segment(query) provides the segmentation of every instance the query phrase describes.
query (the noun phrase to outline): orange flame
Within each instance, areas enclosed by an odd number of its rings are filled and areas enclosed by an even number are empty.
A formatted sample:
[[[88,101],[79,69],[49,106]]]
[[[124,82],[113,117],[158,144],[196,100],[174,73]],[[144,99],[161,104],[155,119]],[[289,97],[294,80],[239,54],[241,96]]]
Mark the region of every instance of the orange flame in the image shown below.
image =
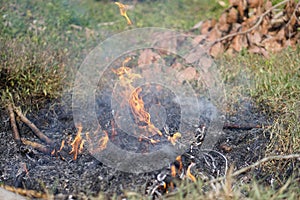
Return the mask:
[[[106,148],[107,144],[109,140],[109,137],[107,132],[106,131],[102,131],[105,133],[105,136],[100,139],[99,142],[99,150],[101,151]]]
[[[119,7],[121,16],[126,17],[124,18],[128,21],[127,22],[128,25],[132,25],[132,23],[128,16],[127,15],[128,5],[125,5],[119,2],[115,2],[115,4]]]
[[[175,132],[177,133],[173,134],[173,136],[168,136],[168,140],[174,145],[175,145],[177,140],[180,138],[181,138],[181,134],[179,132]]]
[[[143,99],[139,97],[139,95],[142,90],[141,88],[137,88],[132,94],[132,98],[129,101],[129,103],[136,119],[137,120],[141,122],[144,122],[148,124],[148,126],[151,122],[150,121],[150,115],[149,113],[145,111]]]
[[[183,163],[182,162],[181,156],[177,156],[176,159],[177,162],[178,160],[179,164],[179,171],[182,171],[183,167]]]
[[[172,177],[175,177],[176,175],[176,169],[175,165],[171,165],[171,173]]]
[[[196,177],[191,173],[191,169],[194,165],[195,167],[195,163],[192,163],[188,166],[186,174],[188,178],[194,182],[196,182]]]
[[[71,143],[72,149],[69,153],[70,154],[74,154],[74,160],[76,160],[79,153],[83,152],[82,151],[85,140],[83,140],[81,135],[83,127],[80,125],[76,128],[78,128],[78,131],[76,136],[73,142]]]

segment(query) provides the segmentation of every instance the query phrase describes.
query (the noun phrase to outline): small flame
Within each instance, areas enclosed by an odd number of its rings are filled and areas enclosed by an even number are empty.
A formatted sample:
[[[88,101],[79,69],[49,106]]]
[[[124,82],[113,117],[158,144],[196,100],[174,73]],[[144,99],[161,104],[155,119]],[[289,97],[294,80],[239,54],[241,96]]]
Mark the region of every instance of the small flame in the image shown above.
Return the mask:
[[[195,163],[192,162],[188,167],[186,173],[187,177],[194,182],[196,182],[196,178],[191,172],[191,168],[196,165],[195,164]]]
[[[177,156],[176,159],[177,162],[179,162],[179,171],[182,171],[183,167],[183,165],[182,161],[181,156]]]
[[[175,145],[178,139],[181,138],[181,133],[177,132],[171,136],[168,136],[168,140],[174,145]]]
[[[79,153],[83,152],[82,151],[85,140],[83,140],[81,135],[83,127],[80,125],[76,128],[78,128],[78,131],[76,136],[73,142],[71,143],[72,149],[69,153],[70,154],[74,154],[74,160],[76,160]]]
[[[171,167],[171,173],[172,177],[175,177],[176,175],[176,169],[175,165],[172,164]]]
[[[109,137],[107,132],[106,131],[102,131],[105,133],[105,136],[100,139],[99,142],[99,150],[101,151],[106,148],[107,144],[109,140]]]
[[[127,24],[130,25],[132,25],[132,23],[127,14],[128,6],[129,5],[125,5],[119,2],[115,2],[115,4],[119,7],[121,16],[125,17],[126,21],[127,19]]]
[[[145,111],[143,99],[139,97],[139,95],[142,90],[139,86],[132,94],[132,98],[129,101],[129,103],[136,119],[138,121],[147,123],[148,125],[151,124],[150,119],[150,115],[149,113]]]
[[[57,152],[59,152],[57,153],[61,152],[64,147],[65,143],[65,140],[62,140],[60,148]]]

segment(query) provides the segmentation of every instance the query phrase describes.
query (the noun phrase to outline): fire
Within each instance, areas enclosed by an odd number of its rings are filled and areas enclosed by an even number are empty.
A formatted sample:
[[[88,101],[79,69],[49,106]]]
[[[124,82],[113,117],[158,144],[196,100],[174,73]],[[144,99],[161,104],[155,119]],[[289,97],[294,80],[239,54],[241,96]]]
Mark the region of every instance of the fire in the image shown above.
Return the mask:
[[[175,165],[171,165],[171,173],[172,177],[175,177],[176,175],[176,169]]]
[[[132,94],[132,97],[129,101],[129,103],[136,119],[136,120],[140,122],[144,122],[148,124],[148,125],[151,124],[150,119],[150,115],[149,113],[145,111],[143,99],[139,97],[139,95],[142,90],[141,88],[137,88]]]
[[[182,161],[181,156],[177,156],[176,159],[176,160],[179,164],[179,172],[181,172],[183,168],[183,164]]]
[[[180,138],[181,138],[181,133],[177,132],[174,134],[172,135],[174,136],[168,136],[168,140],[174,145],[175,145],[177,140]]]
[[[188,167],[186,173],[187,177],[194,182],[196,182],[197,181],[195,176],[191,173],[191,169],[194,165],[195,167],[195,163],[192,162]]]
[[[105,136],[100,139],[99,142],[99,149],[97,150],[103,151],[101,150],[105,149],[109,140],[109,137],[107,132],[106,131],[102,131],[105,133]]]
[[[128,6],[129,5],[125,5],[119,2],[115,2],[115,4],[119,7],[121,16],[125,17],[126,21],[127,19],[127,24],[130,25],[132,25],[132,23],[127,14]]]
[[[81,137],[83,127],[80,125],[76,128],[78,128],[78,131],[76,136],[73,142],[71,143],[72,149],[69,153],[70,154],[74,154],[74,160],[76,160],[78,155],[78,154],[82,152],[84,143],[85,141],[82,137],[82,135]]]
[[[147,124],[148,126],[148,131],[149,131],[154,134],[152,135],[159,134],[161,137],[162,135],[161,131],[154,126],[155,125],[151,123],[150,118],[151,118],[149,113],[145,110],[144,103],[143,99],[138,95],[142,92],[142,88],[138,87],[133,92],[130,99],[129,98],[129,103],[132,111],[137,122],[143,122]]]
[[[181,174],[183,168],[183,164],[181,158],[181,156],[177,156],[176,159],[176,160],[171,166],[171,173],[172,177],[175,177],[177,173],[176,167],[178,169],[178,173],[180,176],[180,172]]]

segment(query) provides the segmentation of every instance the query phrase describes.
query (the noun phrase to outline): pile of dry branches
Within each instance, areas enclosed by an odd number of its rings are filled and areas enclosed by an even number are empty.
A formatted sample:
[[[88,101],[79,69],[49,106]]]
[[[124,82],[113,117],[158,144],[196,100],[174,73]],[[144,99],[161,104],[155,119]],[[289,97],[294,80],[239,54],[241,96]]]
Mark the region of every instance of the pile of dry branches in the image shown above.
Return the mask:
[[[225,52],[231,54],[247,49],[249,52],[261,54],[268,57],[268,52],[277,52],[289,46],[293,48],[300,42],[300,2],[296,3],[295,0],[285,0],[273,6],[270,0],[265,1],[263,0],[229,0],[230,4],[230,7],[224,11],[218,20],[213,19],[205,21],[198,25],[201,34],[197,38],[198,42],[202,42],[205,41],[209,43],[209,51],[211,56],[215,57]]]

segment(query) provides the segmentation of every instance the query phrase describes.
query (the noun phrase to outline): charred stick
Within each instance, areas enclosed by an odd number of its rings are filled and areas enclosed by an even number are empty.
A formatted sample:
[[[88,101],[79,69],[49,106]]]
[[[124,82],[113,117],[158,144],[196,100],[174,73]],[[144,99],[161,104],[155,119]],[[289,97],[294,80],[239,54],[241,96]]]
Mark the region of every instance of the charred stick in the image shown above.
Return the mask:
[[[7,107],[9,114],[11,126],[12,127],[14,140],[19,144],[21,143],[20,136],[17,126],[15,116],[13,109],[13,107],[11,103],[10,102],[7,106]]]
[[[22,143],[26,145],[30,146],[35,149],[41,152],[46,154],[50,154],[51,152],[51,150],[45,146],[36,142],[30,141],[26,139],[22,138],[21,139]]]
[[[23,114],[20,110],[15,107],[14,108],[14,109],[16,113],[25,124],[31,128],[31,129],[37,137],[48,144],[54,144],[54,142],[38,129],[27,117],[23,115]]]
[[[262,125],[250,124],[244,124],[240,125],[236,124],[230,124],[226,123],[223,125],[223,129],[235,129],[248,130],[256,128],[260,128],[264,127]]]

